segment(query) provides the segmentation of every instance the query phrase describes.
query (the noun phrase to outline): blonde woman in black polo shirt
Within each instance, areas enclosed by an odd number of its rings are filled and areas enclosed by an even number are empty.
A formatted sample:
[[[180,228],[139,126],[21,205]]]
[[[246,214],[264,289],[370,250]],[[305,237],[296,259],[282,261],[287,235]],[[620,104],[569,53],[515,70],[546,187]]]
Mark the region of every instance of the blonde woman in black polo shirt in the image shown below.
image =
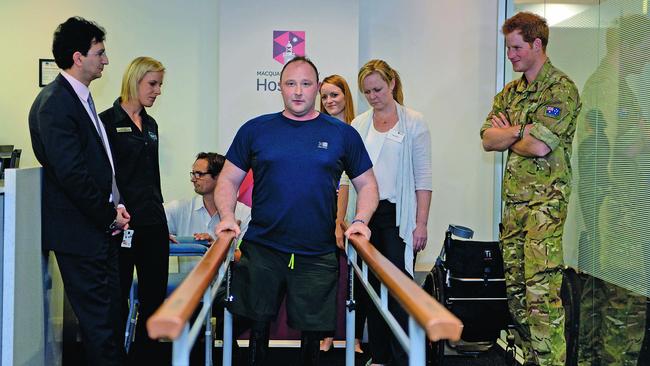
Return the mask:
[[[159,166],[159,142],[158,127],[156,121],[146,113],[145,108],[152,106],[161,92],[165,68],[159,61],[149,57],[138,57],[131,62],[124,73],[120,97],[114,102],[113,106],[100,114],[101,119],[105,125],[115,162],[116,181],[123,199],[128,206],[131,214],[131,227],[134,231],[131,246],[120,248],[120,281],[122,297],[122,324],[126,324],[128,309],[127,301],[135,267],[138,278],[139,315],[135,334],[136,338],[127,358],[129,364],[158,364],[169,363],[169,359],[163,359],[168,353],[160,350],[161,344],[149,338],[145,327],[147,319],[162,303],[166,295],[168,271],[169,237],[161,190]]]

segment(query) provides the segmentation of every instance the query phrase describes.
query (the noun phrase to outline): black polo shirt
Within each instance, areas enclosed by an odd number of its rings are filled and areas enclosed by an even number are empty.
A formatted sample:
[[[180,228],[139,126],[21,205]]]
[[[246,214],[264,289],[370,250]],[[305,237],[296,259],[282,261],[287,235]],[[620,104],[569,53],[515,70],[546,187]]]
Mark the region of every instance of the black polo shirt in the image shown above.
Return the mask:
[[[100,119],[104,123],[111,146],[115,167],[116,181],[122,198],[131,217],[130,226],[135,227],[146,225],[166,224],[166,217],[164,212],[159,169],[159,148],[158,127],[156,121],[146,113],[145,108],[140,111],[142,123],[142,131],[138,128],[121,106],[119,97],[114,103],[112,107],[100,113]]]

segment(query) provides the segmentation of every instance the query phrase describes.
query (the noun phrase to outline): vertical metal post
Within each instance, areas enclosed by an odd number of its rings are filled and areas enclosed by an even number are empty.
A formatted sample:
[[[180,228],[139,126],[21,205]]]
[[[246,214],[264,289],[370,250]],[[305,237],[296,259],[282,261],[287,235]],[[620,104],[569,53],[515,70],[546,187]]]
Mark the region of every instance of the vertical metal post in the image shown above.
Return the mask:
[[[226,297],[224,300],[223,342],[222,355],[222,366],[230,366],[232,363],[232,354],[233,344],[236,340],[233,339],[233,319],[232,314],[228,311],[227,306],[232,300],[230,293],[230,285],[231,281],[232,269],[229,265],[226,274]]]
[[[384,283],[380,283],[380,290],[381,308],[388,312],[388,292],[387,288]]]
[[[354,249],[351,245],[348,245],[348,264],[347,262],[348,270],[348,298],[346,303],[347,307],[346,318],[346,365],[355,365],[355,360],[354,341],[355,339],[355,316],[356,310],[354,295],[354,268],[352,264],[356,261],[356,253]]]
[[[426,352],[425,341],[426,341],[424,329],[418,324],[412,316],[409,316],[409,341],[410,345],[409,350],[409,366],[421,366],[426,364]]]
[[[232,314],[224,306],[224,318],[223,351],[222,366],[230,366],[232,363],[232,348],[234,340],[233,337],[233,331],[232,320],[233,322]]]
[[[372,301],[372,306],[376,306],[386,321],[391,331],[398,340],[400,344],[409,356],[409,366],[422,366],[426,365],[426,334],[424,330],[411,315],[409,317],[408,332],[403,329],[388,309],[388,299],[389,293],[386,285],[380,282],[380,288],[379,295],[370,285],[368,279],[368,264],[362,261],[360,269],[360,279],[362,283],[367,290],[369,296]],[[347,305],[346,324],[346,366],[350,366],[355,364],[354,342],[355,333],[354,324],[355,315],[354,304],[354,270],[357,258],[357,254],[353,247],[348,245],[347,251],[348,255],[349,280],[349,288]]]
[[[203,306],[210,306],[210,311],[206,314],[205,325],[205,366],[212,366],[212,346],[213,348],[212,339],[212,327],[211,320],[212,316],[211,305],[211,301],[212,285],[209,285],[204,293],[203,298]]]
[[[191,346],[189,339],[189,331],[190,327],[187,322],[184,327],[180,337],[173,342],[173,358],[172,362],[173,366],[189,366],[189,357]]]

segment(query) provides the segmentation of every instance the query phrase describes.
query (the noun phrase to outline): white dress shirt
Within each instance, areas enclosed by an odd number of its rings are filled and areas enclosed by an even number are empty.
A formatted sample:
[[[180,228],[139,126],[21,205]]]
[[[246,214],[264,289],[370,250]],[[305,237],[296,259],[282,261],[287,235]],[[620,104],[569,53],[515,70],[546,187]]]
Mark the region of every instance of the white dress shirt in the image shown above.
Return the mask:
[[[101,131],[98,130],[98,133],[103,142],[114,174],[115,174],[114,164],[110,145],[108,141],[106,132],[103,124],[99,118],[99,116],[94,116],[89,106],[88,99],[90,92],[88,87],[64,71],[61,71],[61,75],[70,83],[85,109],[92,122],[97,118],[97,124],[92,123],[97,131],[98,125]]]
[[[187,237],[192,236],[196,233],[207,233],[214,237],[214,228],[220,221],[218,213],[211,217],[204,205],[202,196],[196,194],[192,199],[180,200],[176,200],[164,204],[165,213],[167,218],[169,233],[177,237]],[[242,238],[246,231],[251,218],[251,209],[247,206],[237,201],[235,212],[235,218],[241,221],[240,227],[241,231],[239,238]],[[188,257],[178,257],[178,271],[181,273],[188,273],[196,264],[199,259]]]
[[[204,205],[202,196],[196,194],[192,199],[184,200],[177,200],[166,203],[164,205],[166,215],[170,234],[180,237],[185,236],[191,236],[196,233],[208,233],[214,236],[214,228],[220,221],[218,213],[211,217]],[[235,218],[241,221],[240,227],[241,231],[240,238],[245,234],[251,217],[251,209],[238,201],[235,211]]]

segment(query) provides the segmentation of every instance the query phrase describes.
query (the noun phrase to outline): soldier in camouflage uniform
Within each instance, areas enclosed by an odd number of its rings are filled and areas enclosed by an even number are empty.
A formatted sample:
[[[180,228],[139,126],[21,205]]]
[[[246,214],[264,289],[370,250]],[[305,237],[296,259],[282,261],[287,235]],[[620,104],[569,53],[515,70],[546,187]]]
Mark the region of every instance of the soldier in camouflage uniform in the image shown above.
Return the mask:
[[[502,190],[505,203],[500,238],[503,254],[509,307],[521,338],[519,346],[524,350],[527,364],[542,365],[564,365],[566,356],[564,329],[565,316],[560,295],[563,266],[562,234],[570,190],[571,169],[570,164],[571,145],[575,129],[575,121],[580,109],[580,103],[577,88],[567,76],[552,65],[545,52],[548,39],[548,27],[544,19],[534,14],[524,12],[507,19],[502,28],[508,50],[507,55],[513,66],[514,71],[523,73],[522,77],[509,83],[494,99],[493,107],[481,129],[482,145],[486,151],[508,151]]]
[[[644,364],[639,360],[646,322],[646,297],[635,293],[643,293],[647,285],[641,280],[647,277],[648,264],[647,229],[643,223],[650,209],[641,197],[647,196],[650,175],[644,167],[650,166],[650,122],[643,115],[639,100],[626,80],[632,75],[639,74],[650,60],[650,55],[647,50],[650,42],[650,20],[642,15],[630,15],[618,19],[615,25],[607,30],[606,37],[607,54],[585,84],[583,95],[584,103],[576,136],[580,147],[577,151],[578,182],[588,181],[578,185],[579,199],[587,232],[583,237],[589,239],[580,245],[579,266],[583,287],[580,309],[579,366],[618,366]],[[637,279],[638,288],[627,289],[610,282],[621,276]],[[602,134],[607,142],[587,145],[594,134]],[[593,189],[597,187],[605,193],[586,191],[582,186]]]

